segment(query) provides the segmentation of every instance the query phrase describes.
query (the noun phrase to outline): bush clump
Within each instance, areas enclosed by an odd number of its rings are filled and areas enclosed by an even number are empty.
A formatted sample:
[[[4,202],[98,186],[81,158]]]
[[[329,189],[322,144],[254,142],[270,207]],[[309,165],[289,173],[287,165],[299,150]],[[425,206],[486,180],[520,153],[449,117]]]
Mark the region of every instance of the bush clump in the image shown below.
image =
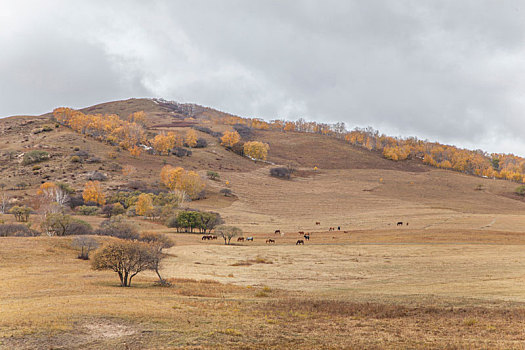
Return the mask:
[[[139,239],[139,234],[137,229],[128,222],[121,216],[115,216],[103,221],[100,226],[100,227],[96,232],[96,234],[100,235],[116,237],[122,239],[135,240]]]
[[[29,237],[38,235],[37,231],[33,230],[31,230],[28,226],[21,224],[0,224],[0,237],[8,237],[12,236],[21,237]]]
[[[207,139],[202,138],[198,138],[196,143],[194,147],[192,148],[204,148],[208,146],[208,144],[206,140]]]
[[[94,206],[80,205],[82,206],[77,206],[76,209],[77,214],[81,215],[90,216],[94,216],[99,214],[100,213],[100,209],[98,207]]]
[[[50,158],[49,153],[44,151],[43,151],[36,150],[25,153],[24,155],[22,163],[23,165],[27,165],[42,162],[47,160]]]
[[[290,179],[291,177],[292,171],[290,168],[284,167],[277,167],[275,168],[271,168],[270,171],[270,175],[274,177],[286,179]]]
[[[55,213],[53,214],[48,214],[45,220],[41,223],[41,228],[47,235],[52,236],[84,235],[88,235],[94,233],[90,224],[84,221],[74,218],[69,215],[64,214],[60,213]]]
[[[517,187],[515,191],[515,193],[521,196],[525,196],[525,185],[520,185],[522,186]]]

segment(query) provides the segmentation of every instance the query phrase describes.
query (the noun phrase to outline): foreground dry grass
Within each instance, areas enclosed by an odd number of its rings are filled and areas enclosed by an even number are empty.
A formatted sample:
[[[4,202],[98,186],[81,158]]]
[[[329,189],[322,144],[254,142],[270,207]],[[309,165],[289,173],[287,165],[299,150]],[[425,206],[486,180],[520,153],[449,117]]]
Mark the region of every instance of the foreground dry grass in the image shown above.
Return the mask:
[[[522,246],[442,246],[400,245],[380,246],[310,245],[298,247],[283,244],[274,247],[201,245],[194,235],[175,236],[181,244],[174,248],[164,270],[165,276],[172,277],[173,287],[163,288],[154,286],[154,276],[147,274],[137,279],[133,288],[120,288],[113,273],[91,271],[87,262],[75,259],[75,252],[69,248],[70,238],[2,238],[0,249],[0,312],[0,347],[34,349],[65,348],[119,349],[160,348],[261,348],[429,348],[521,348],[525,337],[525,305],[525,294],[522,290],[524,265],[519,260]]]

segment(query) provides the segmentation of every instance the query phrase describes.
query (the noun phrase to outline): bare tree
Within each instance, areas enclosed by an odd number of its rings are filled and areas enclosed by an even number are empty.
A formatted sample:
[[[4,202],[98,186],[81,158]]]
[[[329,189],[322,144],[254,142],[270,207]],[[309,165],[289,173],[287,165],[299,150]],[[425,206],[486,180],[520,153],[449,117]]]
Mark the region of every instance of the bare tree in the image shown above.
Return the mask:
[[[0,212],[1,214],[5,214],[6,213],[10,198],[11,198],[9,194],[6,192],[2,190],[0,193]]]
[[[229,245],[232,238],[238,236],[242,234],[242,230],[240,228],[232,226],[227,226],[223,225],[221,226],[220,226],[215,229],[216,233],[224,239],[225,243],[225,245]]]
[[[99,247],[99,243],[92,237],[88,236],[78,236],[73,239],[72,243],[72,247],[80,249],[80,254],[79,252],[78,258],[84,260],[89,260],[89,253]]]
[[[159,279],[159,284],[164,286],[168,286],[171,284],[169,282],[163,279],[159,272],[160,268],[161,260],[165,258],[167,255],[163,250],[171,247],[175,245],[175,243],[171,239],[166,236],[162,234],[150,233],[145,233],[141,235],[140,240],[149,244],[152,250],[152,255],[151,268],[157,275]]]

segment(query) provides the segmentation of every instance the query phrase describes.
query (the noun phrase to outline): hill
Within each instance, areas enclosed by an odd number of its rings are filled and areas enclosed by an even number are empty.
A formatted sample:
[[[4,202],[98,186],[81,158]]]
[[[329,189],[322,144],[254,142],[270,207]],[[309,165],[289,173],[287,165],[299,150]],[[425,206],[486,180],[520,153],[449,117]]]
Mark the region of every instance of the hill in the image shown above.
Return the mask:
[[[132,99],[124,101],[111,102],[81,109],[85,113],[106,115],[117,114],[122,118],[140,110],[146,115],[144,128],[149,135],[172,132],[183,136],[188,130],[197,128],[198,137],[206,140],[207,148],[193,148],[190,157],[161,156],[144,152],[137,158],[122,148],[79,133],[54,121],[52,113],[37,117],[13,117],[0,120],[0,173],[7,188],[13,189],[14,199],[29,203],[39,185],[47,181],[68,183],[80,193],[85,182],[97,171],[107,177],[102,186],[109,192],[133,189],[138,185],[144,188],[162,188],[159,176],[160,169],[167,164],[197,171],[204,178],[209,170],[218,172],[221,180],[208,182],[208,194],[206,199],[187,203],[188,207],[218,211],[228,220],[250,231],[267,232],[280,228],[286,231],[315,229],[315,221],[322,221],[323,225],[359,228],[371,228],[389,224],[400,219],[411,222],[414,229],[428,226],[437,227],[454,223],[461,216],[468,217],[481,214],[514,215],[524,212],[525,204],[514,192],[516,184],[508,181],[481,178],[424,165],[417,159],[396,162],[384,158],[380,152],[366,149],[327,135],[292,131],[250,129],[244,140],[258,140],[269,144],[268,163],[251,161],[221,146],[218,138],[200,130],[222,133],[232,129],[232,125],[221,122],[235,116],[196,105],[146,99]],[[296,167],[296,175],[289,181],[269,177],[269,168],[279,165]],[[49,152],[50,159],[34,165],[21,165],[24,154],[34,150]],[[236,196],[227,198],[218,193],[228,187]],[[75,154],[82,154],[82,162],[70,161]]]

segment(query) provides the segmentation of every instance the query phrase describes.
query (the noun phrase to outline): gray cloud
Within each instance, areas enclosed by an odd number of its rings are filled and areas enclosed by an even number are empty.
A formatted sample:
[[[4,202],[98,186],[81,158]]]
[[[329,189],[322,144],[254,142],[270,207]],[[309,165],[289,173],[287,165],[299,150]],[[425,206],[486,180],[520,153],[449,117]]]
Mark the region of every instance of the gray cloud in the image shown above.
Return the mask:
[[[350,127],[371,125],[388,134],[408,136],[412,135],[467,147],[525,154],[524,123],[525,11],[520,0],[424,1],[419,0],[331,1],[254,0],[250,1],[96,1],[87,2],[65,1],[22,1],[15,4],[0,4],[0,74],[0,115],[42,113],[61,105],[80,107],[114,99],[155,96],[186,102],[194,102],[245,116],[294,119],[300,117],[325,122],[343,121]]]

